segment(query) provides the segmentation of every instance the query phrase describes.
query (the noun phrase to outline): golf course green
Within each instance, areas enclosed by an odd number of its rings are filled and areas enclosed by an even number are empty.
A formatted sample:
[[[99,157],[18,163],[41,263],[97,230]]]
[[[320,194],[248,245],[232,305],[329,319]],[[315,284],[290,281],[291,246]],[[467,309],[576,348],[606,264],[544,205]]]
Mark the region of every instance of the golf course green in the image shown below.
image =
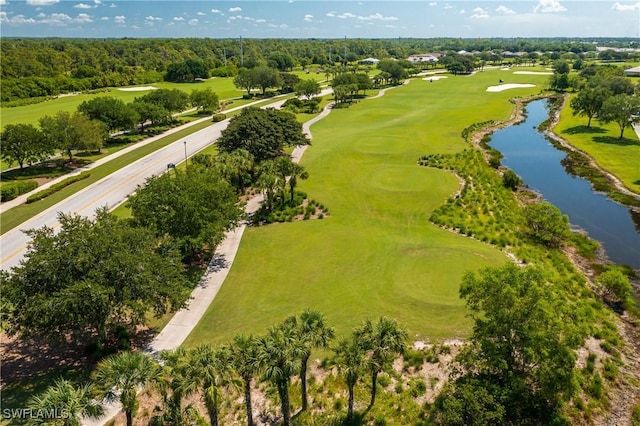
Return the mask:
[[[427,79],[415,78],[407,85],[390,90],[380,98],[363,100],[347,109],[337,109],[311,128],[314,140],[300,163],[309,171],[310,178],[299,187],[331,212],[327,218],[248,228],[245,232],[237,256],[226,280],[204,317],[185,342],[187,346],[228,341],[236,333],[258,333],[307,307],[321,311],[341,336],[366,319],[383,315],[395,318],[407,330],[412,340],[439,340],[468,336],[471,324],[457,290],[465,271],[503,264],[508,259],[499,249],[437,227],[428,221],[430,213],[458,190],[461,183],[451,172],[417,166],[420,155],[435,153],[454,153],[469,147],[461,136],[461,131],[471,124],[491,120],[507,120],[514,109],[508,98],[538,94],[545,86],[548,75],[517,75],[493,69],[470,76],[452,76],[431,82]],[[500,78],[506,83],[533,84],[537,86],[487,93],[487,87],[499,84]]]

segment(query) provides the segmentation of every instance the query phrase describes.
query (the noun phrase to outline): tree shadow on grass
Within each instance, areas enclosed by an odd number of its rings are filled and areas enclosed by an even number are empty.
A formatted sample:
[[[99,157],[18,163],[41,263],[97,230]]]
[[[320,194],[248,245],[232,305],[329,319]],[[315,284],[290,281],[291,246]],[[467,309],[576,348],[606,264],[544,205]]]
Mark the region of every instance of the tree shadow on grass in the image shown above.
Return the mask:
[[[596,142],[621,146],[640,146],[640,141],[628,138],[624,138],[620,139],[616,137],[606,136],[597,136],[592,139]]]
[[[604,129],[599,127],[588,127],[584,125],[579,126],[575,126],[567,129],[562,132],[571,135],[580,134],[602,134],[608,132]]]

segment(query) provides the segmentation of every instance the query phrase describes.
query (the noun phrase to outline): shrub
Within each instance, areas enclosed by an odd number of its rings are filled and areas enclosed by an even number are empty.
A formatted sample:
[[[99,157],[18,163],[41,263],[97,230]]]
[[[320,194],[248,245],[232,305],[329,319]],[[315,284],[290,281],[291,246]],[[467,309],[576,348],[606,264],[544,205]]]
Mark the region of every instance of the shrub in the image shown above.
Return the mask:
[[[212,120],[212,122],[219,122],[224,120],[227,118],[226,114],[221,113],[213,115]]]
[[[15,181],[3,182],[0,188],[0,201],[4,202],[7,201],[12,200],[21,195],[30,192],[38,187],[38,183],[33,180],[19,180]]]
[[[91,173],[83,172],[78,175],[70,177],[52,186],[45,190],[39,192],[27,198],[26,204],[29,204],[38,201],[47,197],[53,194],[74,183],[88,178],[92,175],[89,174]]]

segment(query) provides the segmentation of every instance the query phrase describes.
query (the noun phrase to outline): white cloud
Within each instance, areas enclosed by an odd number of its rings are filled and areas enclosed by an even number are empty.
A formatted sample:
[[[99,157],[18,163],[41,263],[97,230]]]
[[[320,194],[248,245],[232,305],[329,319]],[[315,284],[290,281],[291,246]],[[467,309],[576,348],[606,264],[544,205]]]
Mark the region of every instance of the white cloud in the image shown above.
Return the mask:
[[[567,10],[566,7],[562,6],[558,0],[539,0],[538,5],[534,9],[535,13],[541,12],[542,13],[552,13],[563,12]]]
[[[489,16],[487,11],[479,7],[475,7],[477,8],[473,9],[474,14],[470,16],[472,17],[470,18],[477,19],[487,19]]]
[[[375,13],[367,16],[359,16],[358,15],[357,20],[366,21],[374,20],[391,21],[397,21],[398,19],[397,17],[393,16],[383,16],[383,15],[379,13]]]
[[[352,18],[356,18],[357,16],[351,13],[347,12],[337,16],[338,18],[343,19]]]
[[[429,6],[433,7],[437,6],[438,3],[436,2],[431,2],[430,1]]]
[[[89,23],[93,22],[92,16],[89,15],[84,13],[81,13],[75,18],[74,23]]]
[[[103,21],[109,21],[109,17],[101,17],[100,20]]]
[[[466,12],[463,8],[461,11],[460,9],[460,14],[465,14]]]
[[[233,7],[229,9],[229,12],[238,12],[242,11],[242,8],[240,7]]]
[[[14,24],[18,25],[27,24],[35,24],[38,22],[32,18],[27,18],[23,15],[17,15],[9,17],[6,12],[2,11],[0,14],[0,23],[7,24]]]
[[[453,7],[451,4],[447,3],[444,7],[444,9],[452,9]]]
[[[280,24],[279,27],[280,29],[284,29],[288,28],[288,25],[286,24]]]
[[[114,17],[114,21],[116,24],[120,24],[124,25],[126,20],[126,17],[121,15]]]
[[[313,21],[313,15],[309,14],[306,14],[304,17],[304,21],[311,22]]]
[[[267,21],[264,19],[256,19],[255,22],[258,23],[263,23]]]
[[[640,10],[640,2],[638,2],[634,4],[622,4],[618,2],[617,2],[612,6],[612,10],[621,11],[629,11]]]
[[[6,0],[0,0],[0,5],[5,5],[7,4]]]
[[[111,3],[109,7],[112,8],[118,8],[116,7],[118,6],[113,3]]]
[[[211,13],[218,14],[222,14],[222,11],[218,9],[211,9]]]
[[[43,6],[55,4],[59,2],[61,0],[27,0],[26,3],[27,5],[36,6]]]
[[[203,16],[207,15],[203,12],[197,12],[197,14],[195,15],[199,16]]]
[[[90,9],[94,7],[96,7],[84,3],[80,3],[73,6],[74,8],[83,9]]]
[[[516,13],[515,11],[505,6],[501,5],[499,7],[495,9],[496,13],[503,15],[512,15]]]
[[[175,22],[182,22],[186,20],[182,17],[174,17],[173,20]]]
[[[331,11],[327,13],[326,12],[326,16],[330,17],[334,17],[336,16],[336,12],[335,11]]]
[[[94,4],[98,5],[102,4],[102,1],[100,0],[94,0]]]
[[[194,26],[198,24],[199,20],[194,18],[194,19],[189,20],[188,24]]]
[[[83,13],[79,14],[74,18],[66,14],[62,13],[54,13],[50,15],[42,14],[42,13],[38,15],[39,21],[30,20],[35,23],[40,23],[53,25],[60,26],[66,26],[70,24],[82,24],[94,22],[91,16],[87,14]]]
[[[145,24],[151,26],[152,26],[157,22],[162,22],[163,20],[163,18],[151,16],[147,16],[146,18],[145,16]]]

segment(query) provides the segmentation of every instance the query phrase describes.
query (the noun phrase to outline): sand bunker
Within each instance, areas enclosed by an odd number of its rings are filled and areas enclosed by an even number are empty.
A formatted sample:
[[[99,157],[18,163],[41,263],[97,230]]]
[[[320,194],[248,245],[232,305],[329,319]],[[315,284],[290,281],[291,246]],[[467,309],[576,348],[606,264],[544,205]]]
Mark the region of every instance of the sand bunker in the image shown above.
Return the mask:
[[[499,92],[510,89],[519,88],[526,88],[535,87],[535,85],[533,84],[503,84],[501,85],[488,87],[486,91],[489,92]]]
[[[553,75],[553,72],[545,72],[527,71],[516,71],[512,74],[531,75]]]
[[[132,87],[120,88],[117,90],[124,91],[132,92],[137,91],[143,91],[154,90],[158,89],[152,86],[140,86],[138,87]]]
[[[438,76],[435,75],[425,78],[422,79],[428,81],[432,80],[434,81],[437,80],[449,78],[446,76]]]

